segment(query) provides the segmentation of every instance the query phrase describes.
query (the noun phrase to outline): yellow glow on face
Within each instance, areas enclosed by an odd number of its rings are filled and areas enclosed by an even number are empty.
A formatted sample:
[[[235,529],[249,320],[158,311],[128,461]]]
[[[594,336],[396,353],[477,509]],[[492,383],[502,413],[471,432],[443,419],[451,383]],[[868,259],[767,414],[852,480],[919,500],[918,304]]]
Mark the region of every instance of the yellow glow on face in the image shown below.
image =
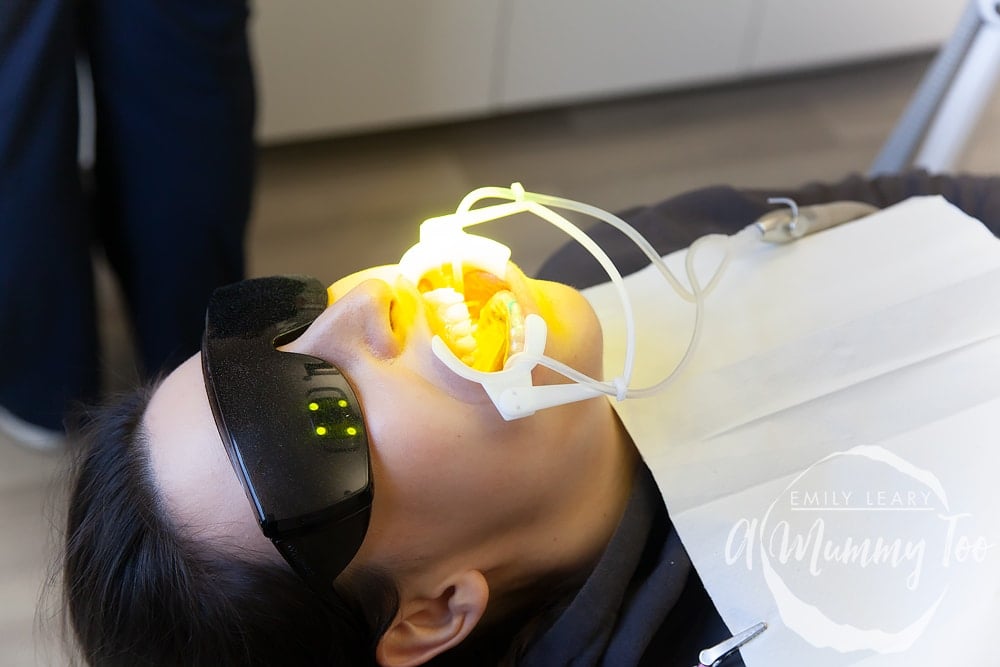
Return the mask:
[[[352,436],[356,435],[358,430],[354,427],[347,427],[346,431],[347,435]]]
[[[328,431],[327,432],[327,428],[323,426],[318,426],[315,431],[317,435],[322,436],[326,435]]]

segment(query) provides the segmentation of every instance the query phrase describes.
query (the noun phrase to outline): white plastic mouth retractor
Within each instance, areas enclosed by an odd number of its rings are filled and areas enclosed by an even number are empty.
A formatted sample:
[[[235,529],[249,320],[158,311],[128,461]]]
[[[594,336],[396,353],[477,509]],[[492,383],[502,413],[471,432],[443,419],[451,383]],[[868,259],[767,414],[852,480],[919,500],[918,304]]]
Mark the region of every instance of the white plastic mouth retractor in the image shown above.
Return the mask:
[[[528,416],[537,410],[605,395],[621,400],[651,396],[675,380],[691,359],[699,341],[705,299],[718,283],[736,247],[746,245],[748,237],[758,241],[760,234],[752,225],[734,236],[709,235],[696,240],[687,251],[685,266],[689,285],[685,286],[673,274],[646,239],[621,218],[587,204],[526,191],[518,182],[508,188],[485,187],[472,191],[463,199],[455,213],[430,219],[421,224],[419,243],[405,253],[399,262],[402,274],[416,284],[427,271],[450,265],[456,286],[462,288],[464,264],[471,264],[503,277],[510,257],[510,248],[490,239],[466,233],[463,228],[522,212],[529,212],[563,231],[580,244],[601,264],[611,280],[622,304],[627,343],[623,372],[611,381],[602,382],[544,355],[547,327],[537,314],[525,317],[525,350],[511,356],[501,371],[485,372],[473,369],[460,360],[438,336],[432,340],[432,349],[436,357],[459,376],[482,385],[499,412],[507,420]],[[638,389],[630,387],[635,351],[635,323],[631,302],[620,272],[605,251],[577,226],[553,210],[549,206],[565,209],[597,219],[619,230],[643,252],[678,296],[695,306],[695,320],[687,347],[681,359],[670,373],[655,384]],[[725,254],[714,272],[704,286],[695,272],[693,259],[697,250],[712,239],[725,239]],[[541,364],[575,383],[533,386],[531,371]],[[509,200],[504,203],[476,208],[471,207],[485,199]]]

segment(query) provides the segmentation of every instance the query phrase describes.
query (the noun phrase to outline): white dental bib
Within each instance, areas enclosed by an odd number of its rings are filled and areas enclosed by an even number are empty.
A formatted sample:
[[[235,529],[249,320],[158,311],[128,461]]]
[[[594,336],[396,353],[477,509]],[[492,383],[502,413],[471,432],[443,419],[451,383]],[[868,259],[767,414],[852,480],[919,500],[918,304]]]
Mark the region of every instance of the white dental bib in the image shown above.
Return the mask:
[[[761,243],[735,257],[706,307],[701,344],[683,375],[656,396],[612,403],[655,478],[680,536],[721,615],[733,632],[766,620],[769,629],[741,650],[748,666],[780,666],[989,664],[996,661],[992,635],[1000,624],[1000,300],[1000,243],[980,224],[938,197],[915,198],[869,217],[779,247]],[[674,368],[689,337],[694,308],[672,297],[660,274],[649,268],[625,279],[637,315],[636,385],[654,384]],[[585,290],[604,326],[606,374],[618,373],[625,350],[621,308],[611,284]],[[671,269],[683,266],[683,251],[666,258]]]

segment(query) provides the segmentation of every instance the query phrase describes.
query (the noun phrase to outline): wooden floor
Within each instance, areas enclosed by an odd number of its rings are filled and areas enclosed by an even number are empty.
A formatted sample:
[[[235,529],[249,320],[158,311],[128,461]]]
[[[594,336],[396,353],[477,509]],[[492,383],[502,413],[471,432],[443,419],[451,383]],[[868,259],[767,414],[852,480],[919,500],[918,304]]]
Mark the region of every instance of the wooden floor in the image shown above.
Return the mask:
[[[453,209],[465,192],[482,185],[507,185],[518,180],[531,190],[578,199],[612,210],[655,201],[695,187],[713,184],[791,187],[813,180],[833,180],[868,167],[893,126],[929,61],[919,57],[742,85],[649,96],[447,125],[265,149],[261,156],[258,193],[250,239],[251,272],[256,275],[284,272],[308,273],[329,280],[361,267],[394,261],[415,239],[417,224],[425,217]],[[63,461],[21,449],[0,438],[0,665],[60,665],[68,662],[57,641],[59,622],[48,617],[58,606],[58,591],[51,590],[38,614],[36,608],[48,574],[56,540],[51,526],[60,524],[57,498]],[[100,274],[109,387],[126,385],[133,376],[127,337],[109,277]],[[981,122],[958,170],[1000,174],[1000,97],[996,97]],[[529,273],[562,239],[546,230],[534,231],[517,222],[495,231],[513,247],[514,257]]]

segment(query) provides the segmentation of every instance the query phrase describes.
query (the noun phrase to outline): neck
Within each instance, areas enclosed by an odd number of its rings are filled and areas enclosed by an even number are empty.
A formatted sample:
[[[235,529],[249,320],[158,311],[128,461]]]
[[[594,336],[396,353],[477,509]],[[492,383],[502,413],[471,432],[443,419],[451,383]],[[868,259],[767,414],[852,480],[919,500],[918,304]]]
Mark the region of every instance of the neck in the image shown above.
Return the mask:
[[[491,611],[499,615],[513,607],[536,604],[553,592],[564,592],[567,586],[578,587],[589,575],[604,551],[620,521],[631,492],[638,454],[629,436],[609,403],[601,399],[600,409],[594,409],[590,418],[576,425],[568,436],[588,440],[585,446],[572,448],[582,454],[578,459],[567,464],[566,479],[557,484],[559,502],[539,512],[540,520],[528,530],[520,533],[517,540],[506,545],[508,554],[513,555],[488,575],[492,592],[501,592],[500,599],[491,599]]]

